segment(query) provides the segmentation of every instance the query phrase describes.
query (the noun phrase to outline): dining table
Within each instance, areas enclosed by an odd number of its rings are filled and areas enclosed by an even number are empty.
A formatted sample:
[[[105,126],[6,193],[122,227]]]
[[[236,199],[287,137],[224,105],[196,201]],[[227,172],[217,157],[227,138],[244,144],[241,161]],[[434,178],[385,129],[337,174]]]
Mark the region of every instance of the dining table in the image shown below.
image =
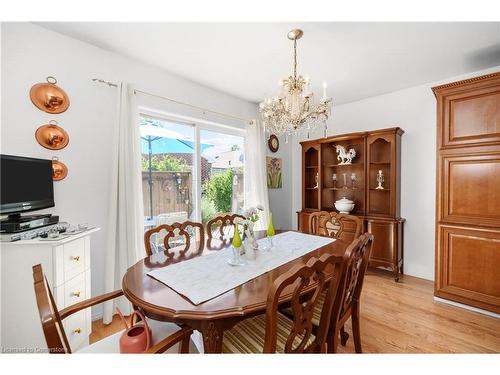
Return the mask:
[[[231,241],[227,239],[215,238],[206,238],[202,237],[200,241],[191,241],[189,251],[181,251],[176,254],[170,250],[158,252],[137,262],[126,271],[122,281],[122,288],[125,296],[133,304],[134,308],[139,309],[149,318],[189,326],[201,333],[204,353],[221,353],[224,331],[228,330],[243,320],[266,312],[268,293],[276,279],[296,265],[306,264],[311,257],[317,258],[326,253],[332,253],[336,255],[343,256],[349,244],[345,240],[338,239],[277,267],[234,288],[216,297],[202,303],[195,305],[190,300],[148,274],[150,272],[180,262],[184,262],[200,256],[204,256],[231,246]],[[291,293],[284,292],[279,303],[285,305],[291,298]],[[256,240],[266,237],[266,231],[255,231]],[[276,230],[276,234],[286,232],[286,230]]]

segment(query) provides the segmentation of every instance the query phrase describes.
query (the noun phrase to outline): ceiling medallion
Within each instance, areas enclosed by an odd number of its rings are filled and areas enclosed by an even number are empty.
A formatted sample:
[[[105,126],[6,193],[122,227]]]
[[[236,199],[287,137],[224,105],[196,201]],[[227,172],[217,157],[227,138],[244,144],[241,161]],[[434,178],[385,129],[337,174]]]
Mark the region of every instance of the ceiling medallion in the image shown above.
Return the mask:
[[[316,105],[314,102],[314,94],[309,91],[309,80],[300,75],[297,75],[297,40],[302,37],[304,31],[297,29],[293,29],[287,34],[288,38],[293,41],[293,74],[286,79],[280,81],[280,86],[282,86],[282,92],[274,98],[267,98],[259,107],[264,126],[268,132],[278,135],[285,134],[285,143],[290,135],[296,135],[300,130],[306,129],[308,139],[310,131],[321,123],[324,125],[324,136],[326,136],[327,126],[326,122],[330,114],[332,103],[332,99],[326,96],[326,82],[323,83],[323,96]]]

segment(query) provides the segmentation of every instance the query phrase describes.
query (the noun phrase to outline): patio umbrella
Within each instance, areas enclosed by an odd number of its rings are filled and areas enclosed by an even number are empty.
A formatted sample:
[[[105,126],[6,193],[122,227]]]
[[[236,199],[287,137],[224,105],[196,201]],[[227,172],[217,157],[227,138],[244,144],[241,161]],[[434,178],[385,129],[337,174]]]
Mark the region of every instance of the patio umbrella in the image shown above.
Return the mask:
[[[189,137],[178,132],[158,126],[147,124],[140,126],[141,144],[141,151],[143,154],[148,153],[148,179],[150,203],[150,220],[153,216],[152,197],[152,167],[151,162],[153,154],[176,153],[192,153],[194,149],[194,141]],[[201,151],[214,145],[206,144],[201,144]]]

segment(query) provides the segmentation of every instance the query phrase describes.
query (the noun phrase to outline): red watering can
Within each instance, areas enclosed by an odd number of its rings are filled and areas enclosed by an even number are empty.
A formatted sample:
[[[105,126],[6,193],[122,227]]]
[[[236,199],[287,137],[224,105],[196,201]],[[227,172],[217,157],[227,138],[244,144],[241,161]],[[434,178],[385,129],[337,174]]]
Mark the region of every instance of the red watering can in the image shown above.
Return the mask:
[[[144,316],[141,312],[136,310],[131,313],[131,323],[133,320],[135,314],[142,320],[138,323],[129,325],[120,310],[117,307],[117,311],[121,318],[125,326],[125,330],[122,335],[119,341],[120,353],[143,353],[151,347],[151,331]]]

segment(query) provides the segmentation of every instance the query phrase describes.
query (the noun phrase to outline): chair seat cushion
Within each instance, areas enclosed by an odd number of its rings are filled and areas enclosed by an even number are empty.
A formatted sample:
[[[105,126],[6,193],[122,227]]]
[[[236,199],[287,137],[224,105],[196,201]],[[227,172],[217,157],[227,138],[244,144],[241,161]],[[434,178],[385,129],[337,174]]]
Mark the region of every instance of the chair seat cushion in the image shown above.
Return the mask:
[[[321,319],[321,314],[326,296],[326,291],[321,293],[318,297],[318,301],[314,307],[312,320],[312,324],[315,326],[319,327],[320,317]],[[293,316],[293,312],[291,308],[283,309],[283,313],[287,316]]]
[[[125,330],[122,330],[101,340],[80,349],[77,353],[120,353],[119,344],[119,340]],[[176,332],[180,330],[179,326],[173,323],[164,322],[148,319],[148,324],[152,332],[152,337],[153,345],[157,343]],[[178,353],[180,343],[177,343],[164,352],[167,353]],[[192,353],[196,353],[197,351],[191,340],[189,352]]]
[[[265,338],[266,320],[265,314],[250,318],[239,323],[230,330],[224,332],[224,336],[222,346],[222,353],[263,353],[264,342]],[[284,353],[286,341],[290,334],[293,326],[293,322],[281,313],[278,313],[277,340],[276,353]],[[300,339],[298,336],[294,343],[294,347],[300,343]],[[310,344],[315,339],[312,335],[307,343]]]

